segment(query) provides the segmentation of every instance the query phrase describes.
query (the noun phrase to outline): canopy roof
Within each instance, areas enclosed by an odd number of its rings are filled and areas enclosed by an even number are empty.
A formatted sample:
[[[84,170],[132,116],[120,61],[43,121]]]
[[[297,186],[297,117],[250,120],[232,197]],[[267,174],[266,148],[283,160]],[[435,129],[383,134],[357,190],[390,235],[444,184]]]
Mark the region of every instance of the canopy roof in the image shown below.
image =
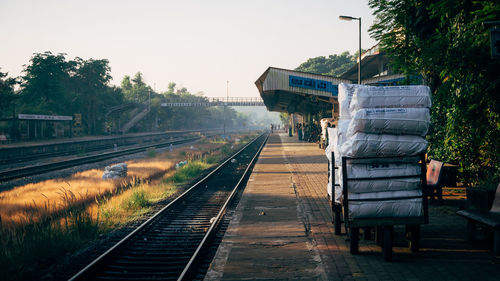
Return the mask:
[[[284,69],[269,67],[258,79],[255,83],[266,106],[269,111],[273,111],[306,114],[315,114],[322,111],[326,112],[332,110],[332,104],[336,103],[338,92],[338,84],[343,83],[350,83],[349,80],[330,76],[320,75]]]

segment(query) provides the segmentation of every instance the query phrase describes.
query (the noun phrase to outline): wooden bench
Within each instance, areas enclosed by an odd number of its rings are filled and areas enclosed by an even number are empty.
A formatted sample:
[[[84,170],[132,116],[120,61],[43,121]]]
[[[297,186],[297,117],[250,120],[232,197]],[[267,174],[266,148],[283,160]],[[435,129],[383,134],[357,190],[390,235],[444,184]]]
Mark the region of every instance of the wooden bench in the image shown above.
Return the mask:
[[[443,177],[444,179],[443,173],[443,169],[444,163],[440,161],[431,160],[427,168],[426,175],[427,182],[426,186],[426,190],[424,190],[426,196],[430,196],[430,199],[434,199],[435,196],[439,203],[442,203],[442,193]]]
[[[499,184],[496,191],[494,200],[491,209],[487,212],[476,211],[460,210],[456,213],[459,215],[467,219],[468,219],[467,228],[467,237],[469,241],[475,241],[475,234],[476,222],[489,227],[493,230],[493,247],[492,251],[495,256],[500,255],[500,184]]]

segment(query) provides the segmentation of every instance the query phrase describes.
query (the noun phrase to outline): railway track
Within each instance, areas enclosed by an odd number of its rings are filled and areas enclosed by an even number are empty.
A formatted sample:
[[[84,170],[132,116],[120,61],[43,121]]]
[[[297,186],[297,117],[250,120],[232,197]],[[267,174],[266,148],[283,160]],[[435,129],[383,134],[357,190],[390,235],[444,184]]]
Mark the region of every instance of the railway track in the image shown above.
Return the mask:
[[[78,157],[66,160],[50,163],[33,166],[0,171],[0,183],[29,176],[40,174],[51,171],[59,170],[85,164],[93,163],[113,158],[145,151],[150,148],[159,148],[191,142],[201,138],[197,136],[183,139],[174,140],[158,143],[150,144],[118,151],[108,152],[90,156]]]
[[[207,267],[200,264],[205,259],[203,255],[207,250],[210,241],[220,226],[229,205],[246,179],[259,153],[267,139],[268,135],[261,135],[228,159],[208,175],[166,206],[123,239],[71,278],[70,280],[193,280],[200,268]]]
[[[44,146],[57,146],[70,144],[72,145],[76,145],[76,149],[69,150],[65,149],[48,152],[43,152],[24,155],[21,155],[14,158],[3,155],[0,156],[0,166],[15,163],[26,162],[46,158],[75,155],[79,153],[83,150],[86,152],[92,152],[104,150],[108,150],[113,147],[109,143],[101,144],[92,144],[98,140],[94,139],[95,140],[88,140],[72,142],[68,141],[68,142],[49,144]],[[196,132],[201,132],[209,134],[217,132],[217,130],[209,129],[203,129],[199,130],[173,131],[163,133],[156,133],[148,135],[127,137],[127,144],[120,144],[120,147],[124,147],[128,146],[131,147],[138,143],[142,142],[146,139],[154,137],[159,138],[174,138]],[[105,138],[106,141],[115,139],[118,142],[125,137],[116,137],[112,138]],[[0,155],[4,150],[14,149],[14,148],[3,149],[0,149]],[[21,148],[15,148],[16,149],[23,149]],[[152,143],[154,142],[150,141],[148,142]]]

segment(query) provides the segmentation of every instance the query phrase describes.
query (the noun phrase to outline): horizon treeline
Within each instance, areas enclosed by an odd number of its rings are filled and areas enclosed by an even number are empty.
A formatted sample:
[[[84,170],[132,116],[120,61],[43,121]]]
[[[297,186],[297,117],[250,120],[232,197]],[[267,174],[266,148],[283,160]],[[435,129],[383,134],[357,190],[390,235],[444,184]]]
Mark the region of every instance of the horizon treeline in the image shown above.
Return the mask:
[[[71,60],[63,53],[54,54],[48,51],[43,53],[36,53],[31,57],[29,64],[25,65],[21,76],[14,78],[9,77],[0,70],[0,119],[6,119],[14,117],[21,113],[26,114],[59,115],[73,116],[81,113],[82,129],[83,135],[97,135],[116,131],[111,117],[106,114],[114,106],[130,103],[138,103],[148,106],[150,101],[150,112],[137,124],[129,132],[134,132],[223,127],[225,114],[226,126],[230,127],[236,124],[248,124],[247,118],[230,107],[226,108],[225,113],[222,107],[181,107],[171,108],[161,107],[161,103],[172,101],[179,102],[200,102],[207,101],[206,97],[192,94],[185,88],[177,88],[174,82],[169,83],[168,90],[164,92],[157,92],[145,82],[142,73],[138,71],[133,77],[126,75],[122,80],[120,86],[111,85],[111,71],[108,59],[84,59],[77,57]],[[138,111],[129,110],[120,113],[119,120],[123,123],[131,119]],[[10,128],[10,134],[16,134],[15,129]]]

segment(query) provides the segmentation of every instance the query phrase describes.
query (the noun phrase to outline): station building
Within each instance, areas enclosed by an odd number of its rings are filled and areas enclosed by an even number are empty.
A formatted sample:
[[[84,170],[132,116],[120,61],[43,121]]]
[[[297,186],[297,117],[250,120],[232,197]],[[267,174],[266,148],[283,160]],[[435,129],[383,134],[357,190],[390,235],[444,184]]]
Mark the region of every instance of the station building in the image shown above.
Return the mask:
[[[328,76],[278,68],[274,67],[270,67],[259,77],[255,83],[263,100],[265,105],[269,111],[273,111],[289,113],[291,117],[289,125],[294,129],[297,123],[307,123],[317,121],[323,118],[338,119],[339,106],[338,105],[338,85],[341,83],[357,83],[358,75],[358,64],[356,64],[339,77]],[[395,73],[389,66],[389,61],[384,52],[380,50],[378,43],[361,55],[361,84],[377,86],[385,86],[396,85],[407,78],[403,74]],[[422,80],[420,76],[411,77],[414,84],[422,84]]]

